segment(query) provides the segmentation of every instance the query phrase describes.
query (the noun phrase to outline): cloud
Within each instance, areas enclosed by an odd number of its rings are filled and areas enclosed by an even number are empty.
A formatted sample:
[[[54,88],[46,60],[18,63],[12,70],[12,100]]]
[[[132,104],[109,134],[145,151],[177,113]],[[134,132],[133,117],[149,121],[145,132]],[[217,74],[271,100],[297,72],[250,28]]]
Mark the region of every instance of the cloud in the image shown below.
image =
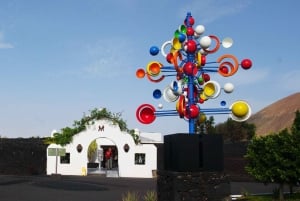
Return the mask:
[[[239,82],[242,84],[249,84],[256,83],[262,81],[264,81],[270,74],[268,69],[255,69],[245,70],[241,68],[240,67],[239,73],[240,71],[240,76],[239,74],[241,80]]]
[[[87,74],[102,77],[114,77],[130,73],[132,72],[128,72],[128,67],[134,67],[132,63],[132,58],[134,58],[134,54],[129,47],[131,47],[125,40],[120,38],[121,39],[109,39],[103,40],[96,43],[87,47],[88,51],[88,57],[90,61],[83,70],[85,74]]]
[[[80,64],[76,64],[71,67],[73,68],[60,68],[58,72],[50,71],[48,72],[48,76],[55,78],[69,77],[72,76],[88,79],[91,78],[103,78],[107,79],[114,78],[122,76],[134,76],[133,72],[135,72],[136,66],[134,63],[135,56],[133,51],[128,41],[123,38],[105,38],[104,40],[100,40],[92,44],[87,44],[82,47],[79,51],[78,55],[80,56]]]
[[[0,49],[7,49],[14,48],[14,46],[10,43],[5,42],[4,39],[4,35],[1,31],[0,33]]]
[[[300,74],[300,70],[290,70],[292,71],[288,71],[284,73],[283,73],[280,79],[281,86],[286,90],[293,91],[300,91],[300,78],[299,80]]]
[[[249,85],[255,83],[257,83],[266,79],[270,74],[268,69],[253,69],[245,70],[240,67],[239,68],[239,69],[235,75],[228,77],[229,81],[230,82],[234,83],[236,85]]]
[[[201,20],[202,24],[207,24],[212,22],[218,19],[228,15],[232,15],[236,13],[238,13],[245,9],[251,2],[250,0],[243,1],[237,0],[226,1],[222,0],[206,0],[204,1],[195,1],[189,5],[185,6],[182,10],[186,12],[187,10],[191,10],[193,16],[197,16],[196,18]],[[182,12],[179,14],[182,15]]]

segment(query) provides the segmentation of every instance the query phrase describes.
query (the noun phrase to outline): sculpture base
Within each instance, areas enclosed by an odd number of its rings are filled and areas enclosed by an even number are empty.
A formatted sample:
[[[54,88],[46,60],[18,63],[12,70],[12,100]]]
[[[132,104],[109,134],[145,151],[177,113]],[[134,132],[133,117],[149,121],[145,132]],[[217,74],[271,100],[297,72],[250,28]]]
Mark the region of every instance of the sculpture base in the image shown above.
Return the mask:
[[[157,189],[158,201],[215,201],[230,201],[230,184],[227,178],[224,173],[218,172],[185,172],[163,171],[157,171]]]
[[[213,172],[222,172],[224,165],[223,142],[222,135],[214,134],[216,135],[206,135],[192,134],[194,135],[178,133],[177,134],[165,135],[163,149],[164,155],[163,157],[164,165],[159,169],[164,170],[179,172],[200,172],[204,171]]]

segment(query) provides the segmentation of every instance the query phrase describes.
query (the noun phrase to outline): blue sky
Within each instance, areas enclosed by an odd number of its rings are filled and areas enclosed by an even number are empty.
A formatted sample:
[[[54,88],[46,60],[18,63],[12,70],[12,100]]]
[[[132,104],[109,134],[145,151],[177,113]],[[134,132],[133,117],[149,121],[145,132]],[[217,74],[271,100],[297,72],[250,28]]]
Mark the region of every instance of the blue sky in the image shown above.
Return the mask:
[[[220,101],[225,100],[229,105],[236,100],[247,100],[251,106],[253,113],[282,98],[300,91],[299,46],[299,36],[300,2],[295,0],[278,1],[264,0],[198,0],[180,1],[162,0],[158,1],[124,0],[53,0],[49,1],[29,0],[0,0],[0,84],[1,88],[0,109],[0,136],[15,137],[49,136],[53,129],[59,130],[64,127],[73,125],[74,120],[78,120],[91,109],[107,107],[112,113],[121,112],[129,128],[138,128],[142,131],[167,133],[188,132],[188,123],[177,117],[159,117],[150,125],[139,124],[135,116],[136,108],[145,102],[156,106],[161,102],[165,109],[174,109],[176,104],[153,99],[152,91],[157,88],[162,89],[175,78],[171,77],[156,85],[145,79],[137,79],[134,74],[138,68],[143,68],[151,61],[156,60],[168,64],[162,56],[153,57],[149,53],[149,49],[152,45],[161,46],[164,42],[172,39],[174,31],[182,24],[187,12],[191,12],[196,21],[195,25],[202,24],[206,27],[205,35],[215,35],[222,39],[229,36],[235,41],[230,49],[223,49],[207,57],[207,61],[215,61],[217,57],[225,53],[234,54],[240,61],[245,58],[250,58],[253,62],[253,67],[247,71],[240,69],[234,76],[227,78],[216,75],[211,76],[221,84],[231,81],[235,86],[235,91],[231,94],[222,93],[217,99],[205,102],[201,108],[220,107]],[[218,123],[228,119],[227,115],[214,117]]]

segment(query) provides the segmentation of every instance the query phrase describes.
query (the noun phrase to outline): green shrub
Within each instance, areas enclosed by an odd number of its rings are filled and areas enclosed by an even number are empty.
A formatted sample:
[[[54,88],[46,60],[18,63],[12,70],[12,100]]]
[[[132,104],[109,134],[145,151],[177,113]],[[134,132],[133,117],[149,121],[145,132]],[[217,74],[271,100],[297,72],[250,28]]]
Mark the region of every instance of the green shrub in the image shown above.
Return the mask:
[[[144,201],[157,201],[157,195],[155,191],[147,191],[147,192],[144,196]]]
[[[138,193],[134,192],[127,192],[124,196],[123,194],[122,201],[139,201],[139,197]]]

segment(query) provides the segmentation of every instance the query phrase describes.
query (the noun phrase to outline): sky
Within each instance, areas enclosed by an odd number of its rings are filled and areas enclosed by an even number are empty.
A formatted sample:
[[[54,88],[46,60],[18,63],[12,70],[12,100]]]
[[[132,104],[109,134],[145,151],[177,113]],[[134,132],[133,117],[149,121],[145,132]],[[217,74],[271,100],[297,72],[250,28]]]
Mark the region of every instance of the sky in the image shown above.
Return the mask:
[[[228,107],[235,100],[247,100],[254,114],[275,101],[300,91],[300,77],[299,58],[300,33],[299,18],[300,1],[293,0],[279,1],[263,0],[188,0],[184,1],[160,0],[147,1],[143,0],[55,0],[48,1],[30,0],[0,0],[0,6],[0,117],[0,136],[10,138],[25,137],[43,137],[51,135],[52,130],[59,130],[67,126],[72,127],[74,121],[79,120],[91,110],[95,108],[105,108],[114,113],[120,113],[130,129],[138,128],[141,132],[159,132],[166,134],[188,132],[188,122],[176,116],[168,117],[157,117],[152,124],[146,125],[139,123],[136,118],[136,109],[141,105],[147,103],[156,107],[161,103],[164,110],[175,109],[175,103],[153,98],[152,93],[154,89],[163,89],[176,78],[170,76],[160,83],[153,83],[146,79],[137,79],[135,75],[137,69],[146,67],[149,62],[156,61],[169,65],[161,54],[155,56],[149,55],[149,47],[154,46],[160,47],[163,43],[172,39],[174,31],[183,23],[188,11],[195,18],[195,25],[205,25],[205,35],[214,35],[221,39],[229,37],[234,41],[232,48],[222,48],[217,52],[207,56],[207,61],[214,61],[223,54],[233,54],[240,60],[248,57],[254,63],[250,70],[239,69],[235,75],[225,78],[216,73],[210,76],[222,85],[228,82],[234,83],[235,89],[230,95],[222,92],[219,97],[201,104],[200,108],[219,108],[222,100],[226,101]],[[216,123],[227,120],[228,115],[215,115]]]

